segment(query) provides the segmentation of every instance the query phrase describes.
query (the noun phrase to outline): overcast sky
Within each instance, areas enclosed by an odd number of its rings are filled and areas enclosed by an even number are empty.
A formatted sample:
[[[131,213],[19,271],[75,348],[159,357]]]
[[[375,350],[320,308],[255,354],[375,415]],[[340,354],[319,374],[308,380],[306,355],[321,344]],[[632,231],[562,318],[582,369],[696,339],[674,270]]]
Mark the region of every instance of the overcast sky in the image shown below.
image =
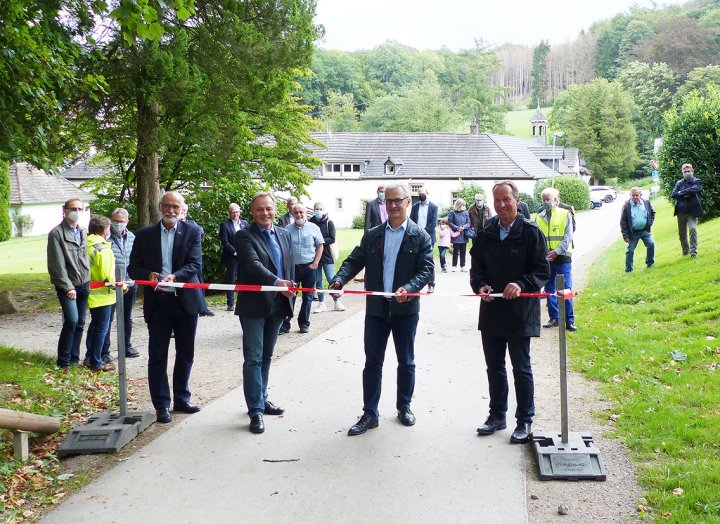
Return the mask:
[[[447,47],[453,50],[473,48],[475,39],[481,39],[494,46],[508,42],[535,46],[543,38],[552,43],[571,42],[582,29],[588,29],[593,22],[610,18],[619,12],[627,12],[630,6],[652,7],[652,0],[554,0],[548,1],[508,0],[318,0],[316,22],[325,25],[326,37],[318,43],[320,48],[347,51],[372,48],[388,40],[395,40],[420,50]],[[682,4],[683,0],[667,0],[657,5]]]

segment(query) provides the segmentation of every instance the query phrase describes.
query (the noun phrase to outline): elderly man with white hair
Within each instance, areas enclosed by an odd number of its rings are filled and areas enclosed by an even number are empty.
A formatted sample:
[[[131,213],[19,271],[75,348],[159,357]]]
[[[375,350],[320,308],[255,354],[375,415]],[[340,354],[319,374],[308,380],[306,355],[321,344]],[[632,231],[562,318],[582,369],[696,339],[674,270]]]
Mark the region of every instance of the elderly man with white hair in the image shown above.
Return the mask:
[[[571,273],[572,265],[573,233],[572,217],[570,211],[558,206],[560,199],[559,191],[555,188],[551,187],[543,190],[541,194],[543,210],[535,216],[535,221],[546,237],[548,253],[547,257],[550,267],[550,276],[543,289],[551,295],[547,298],[547,306],[550,320],[542,327],[547,328],[557,327],[559,322],[559,313],[557,300],[555,279],[558,274],[564,275],[566,289],[572,289],[572,277]],[[572,299],[566,301],[566,329],[570,331],[576,331],[573,303]]]

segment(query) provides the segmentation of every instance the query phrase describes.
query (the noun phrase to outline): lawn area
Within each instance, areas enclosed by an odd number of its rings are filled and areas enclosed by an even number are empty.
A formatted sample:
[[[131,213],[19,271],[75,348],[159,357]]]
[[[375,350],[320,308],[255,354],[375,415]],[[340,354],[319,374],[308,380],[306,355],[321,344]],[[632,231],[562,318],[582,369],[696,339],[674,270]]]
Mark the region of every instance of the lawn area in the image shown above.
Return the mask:
[[[530,121],[536,110],[537,109],[529,109],[525,110],[511,111],[506,113],[505,118],[506,130],[507,134],[523,138],[532,138],[532,125]],[[545,107],[540,109],[547,118],[551,109],[551,107]]]
[[[0,275],[24,273],[34,273],[47,274],[46,254],[47,240],[47,235],[19,238],[13,238],[4,242],[0,243]]]
[[[588,284],[576,303],[582,328],[570,338],[570,358],[573,368],[600,382],[603,392],[613,403],[613,409],[602,416],[614,421],[617,437],[627,443],[639,468],[639,478],[646,491],[648,516],[651,520],[677,522],[720,522],[720,302],[720,266],[717,254],[720,249],[720,219],[701,224],[699,231],[699,258],[681,257],[676,224],[669,202],[656,200],[657,218],[652,231],[656,246],[656,266],[647,270],[643,264],[645,250],[641,243],[635,254],[635,272],[624,273],[624,243],[619,241],[609,248],[591,269]]]

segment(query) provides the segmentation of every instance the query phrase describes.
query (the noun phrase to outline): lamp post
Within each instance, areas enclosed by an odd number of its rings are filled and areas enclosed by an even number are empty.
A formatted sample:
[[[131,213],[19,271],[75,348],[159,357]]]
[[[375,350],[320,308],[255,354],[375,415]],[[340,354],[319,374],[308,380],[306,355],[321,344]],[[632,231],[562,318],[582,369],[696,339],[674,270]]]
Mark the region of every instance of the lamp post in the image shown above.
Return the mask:
[[[556,169],[555,158],[556,138],[564,136],[562,131],[557,131],[552,133],[553,140],[552,157],[552,168],[553,172],[551,182],[551,186],[554,187],[554,180]]]

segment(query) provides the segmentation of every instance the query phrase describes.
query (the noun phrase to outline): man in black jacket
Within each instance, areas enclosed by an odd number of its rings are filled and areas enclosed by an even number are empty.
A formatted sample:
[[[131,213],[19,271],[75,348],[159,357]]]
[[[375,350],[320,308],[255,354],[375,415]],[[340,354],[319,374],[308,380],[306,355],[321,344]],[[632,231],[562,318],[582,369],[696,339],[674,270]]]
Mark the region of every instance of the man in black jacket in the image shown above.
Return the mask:
[[[506,414],[508,406],[508,386],[505,358],[506,350],[512,362],[517,404],[515,415],[517,425],[510,439],[511,443],[525,443],[529,441],[534,413],[534,384],[530,358],[530,337],[540,336],[540,298],[520,298],[520,293],[539,292],[550,275],[545,237],[537,225],[519,216],[517,206],[520,192],[512,181],[502,181],[493,186],[494,207],[497,215],[488,220],[484,229],[479,233],[471,251],[470,285],[475,293],[502,292],[503,298],[484,297],[481,301],[479,323],[487,370],[490,398],[488,419],[477,429],[478,435],[489,435],[506,427]]]
[[[219,236],[222,247],[221,259],[227,270],[224,283],[234,285],[237,279],[238,259],[234,243],[235,236],[238,231],[248,227],[248,222],[240,218],[240,209],[239,205],[235,203],[230,203],[228,210],[230,218],[222,222],[219,229]],[[234,311],[234,307],[235,291],[226,291],[226,301],[227,311]]]
[[[677,181],[672,193],[675,205],[673,213],[677,216],[679,237],[683,256],[689,255],[693,258],[697,258],[697,219],[704,214],[701,203],[702,181],[694,176],[694,170],[692,164],[686,163],[681,168],[683,178]],[[688,244],[688,229],[690,239]]]
[[[407,218],[411,200],[408,188],[399,184],[390,184],[385,189],[388,220],[382,224],[367,231],[361,241],[344,262],[329,288],[340,289],[364,268],[365,272],[365,285],[367,290],[394,293],[394,296],[367,296],[366,301],[366,313],[364,335],[364,343],[366,360],[363,372],[363,414],[356,424],[349,429],[348,436],[358,435],[378,426],[382,371],[387,341],[392,332],[398,360],[397,379],[398,388],[396,405],[400,422],[409,427],[415,424],[415,417],[410,408],[415,379],[414,344],[420,306],[418,297],[408,297],[407,293],[419,292],[429,281],[433,273],[432,243],[428,234]]]
[[[635,248],[641,239],[646,247],[646,264],[648,268],[654,266],[654,259],[655,245],[650,232],[655,216],[655,211],[649,201],[641,198],[642,190],[638,187],[633,187],[630,192],[631,198],[624,203],[622,210],[620,224],[623,239],[627,243],[625,272],[633,272],[633,261]]]

